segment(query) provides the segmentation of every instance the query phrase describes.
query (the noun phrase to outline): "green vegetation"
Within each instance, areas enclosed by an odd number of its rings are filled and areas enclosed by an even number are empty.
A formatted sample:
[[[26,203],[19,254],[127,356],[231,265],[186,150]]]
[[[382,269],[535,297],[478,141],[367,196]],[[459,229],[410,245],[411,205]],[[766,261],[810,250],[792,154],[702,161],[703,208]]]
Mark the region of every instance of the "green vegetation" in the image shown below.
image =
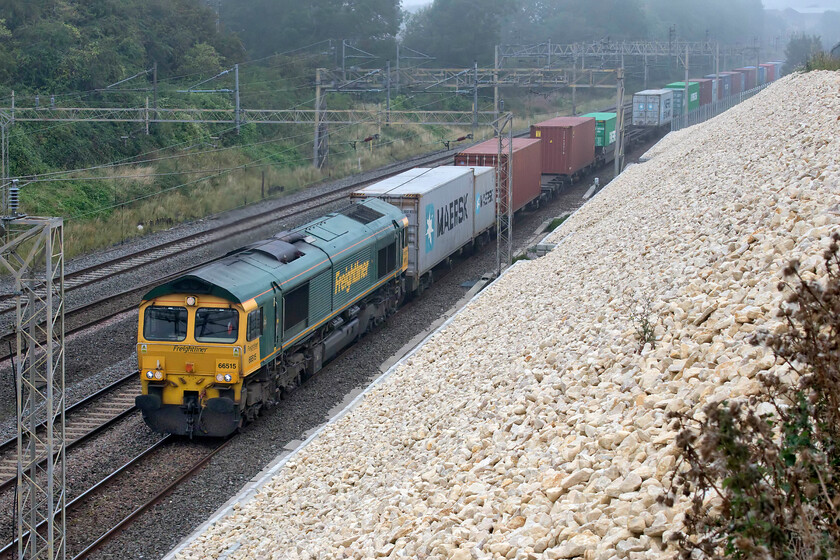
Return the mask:
[[[824,70],[831,70],[836,71],[840,70],[840,58],[830,56],[828,53],[820,52],[810,58],[804,67],[805,71]]]
[[[793,36],[788,43],[785,50],[785,58],[784,73],[786,74],[802,68],[813,57],[823,51],[820,37],[813,35],[798,34]]]
[[[762,34],[763,9],[761,0],[710,0],[690,2],[675,2],[671,0],[608,0],[597,2],[581,2],[577,0],[492,0],[485,2],[470,0],[435,0],[433,4],[408,18],[406,24],[405,43],[412,48],[434,56],[445,65],[469,65],[476,59],[482,64],[492,64],[495,45],[502,43],[513,44],[533,44],[548,40],[560,43],[580,41],[657,39],[667,41],[670,26],[674,26],[680,38],[694,40],[714,38],[725,43],[737,43]]]
[[[568,219],[569,215],[558,217],[552,220],[545,230],[546,232],[550,232],[555,230],[561,225]]]
[[[834,234],[825,256],[826,277],[824,282],[813,281],[813,273],[800,273],[795,261],[784,272],[789,281],[782,282],[778,288],[789,293],[778,314],[785,319],[786,331],[759,335],[754,343],[767,345],[792,374],[789,379],[759,374],[761,392],[746,402],[710,403],[697,418],[674,414],[679,434],[676,442],[681,452],[670,493],[662,501],[669,506],[682,496],[691,501],[685,520],[685,531],[675,537],[684,559],[716,558],[833,559],[840,553],[840,445],[840,315],[840,234]]]
[[[220,20],[226,28],[235,31],[247,47],[250,55],[255,59],[331,39],[340,43],[346,39],[355,46],[369,52],[393,56],[395,40],[402,18],[399,0],[248,0],[234,2],[226,1],[221,4]],[[210,5],[217,5],[211,0]]]

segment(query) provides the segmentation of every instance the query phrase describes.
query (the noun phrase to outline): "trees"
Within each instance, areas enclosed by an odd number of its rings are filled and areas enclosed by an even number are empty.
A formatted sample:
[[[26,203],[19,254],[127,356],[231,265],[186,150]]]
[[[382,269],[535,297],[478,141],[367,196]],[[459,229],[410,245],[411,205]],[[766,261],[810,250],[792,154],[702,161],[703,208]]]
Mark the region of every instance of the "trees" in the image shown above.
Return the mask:
[[[304,2],[297,0],[250,0],[246,2],[222,4],[221,20],[225,28],[238,34],[244,43],[252,57],[257,58],[301,47],[328,39],[341,40],[346,39],[363,49],[375,51],[390,47],[399,29],[402,17],[399,0],[311,0]]]
[[[585,3],[568,0],[549,1],[545,0],[519,0],[516,11],[505,34],[505,40],[509,42],[521,42],[523,37],[532,37],[532,43],[549,39],[558,42],[591,41],[609,38],[618,40],[625,39],[635,39],[646,37],[648,32],[648,23],[641,0],[603,0]]]
[[[814,55],[822,51],[822,43],[820,37],[815,35],[810,35],[803,34],[793,36],[790,40],[785,50],[786,61],[784,67],[784,73],[789,73],[803,66]]]
[[[195,68],[190,52],[203,43],[221,57],[239,61],[244,55],[241,45],[216,31],[214,13],[196,0],[91,0],[87,2],[69,2],[65,0],[7,0],[4,13],[7,17],[0,33],[0,75],[5,83],[18,89],[61,92],[70,90],[85,91],[103,87],[151,66],[156,61],[162,74],[176,75]]]
[[[495,45],[500,42],[502,21],[514,12],[515,0],[435,0],[432,5],[419,11],[407,20],[404,43],[410,47],[436,57],[442,65],[469,66],[476,60],[482,63],[492,63]]]

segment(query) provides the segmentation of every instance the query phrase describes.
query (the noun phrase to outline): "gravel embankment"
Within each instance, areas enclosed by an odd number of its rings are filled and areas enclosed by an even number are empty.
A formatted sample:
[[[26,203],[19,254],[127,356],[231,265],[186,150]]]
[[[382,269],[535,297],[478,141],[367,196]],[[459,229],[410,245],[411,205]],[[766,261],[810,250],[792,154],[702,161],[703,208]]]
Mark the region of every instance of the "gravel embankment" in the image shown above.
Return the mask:
[[[656,504],[664,476],[675,460],[674,436],[665,419],[667,411],[691,411],[711,400],[747,396],[756,390],[759,370],[791,376],[768,351],[747,342],[755,330],[781,328],[774,312],[782,298],[775,288],[787,259],[799,258],[803,272],[818,275],[826,237],[840,228],[840,136],[836,135],[840,103],[840,74],[833,71],[788,77],[720,117],[665,140],[651,161],[631,168],[555,232],[556,250],[541,260],[521,264],[476,301],[349,414],[331,426],[280,471],[251,502],[244,503],[194,541],[178,558],[452,558],[655,558],[667,553],[663,541],[680,526],[681,512]],[[652,299],[657,343],[639,353],[630,309],[645,298]]]

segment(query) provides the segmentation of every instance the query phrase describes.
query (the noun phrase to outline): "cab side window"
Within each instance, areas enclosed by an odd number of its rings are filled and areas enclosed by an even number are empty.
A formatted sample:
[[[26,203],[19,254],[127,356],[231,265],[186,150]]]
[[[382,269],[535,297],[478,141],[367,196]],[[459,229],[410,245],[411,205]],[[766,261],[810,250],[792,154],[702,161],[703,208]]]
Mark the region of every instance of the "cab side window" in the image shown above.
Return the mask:
[[[247,340],[251,341],[262,336],[263,314],[263,307],[253,311],[248,314],[247,323]]]

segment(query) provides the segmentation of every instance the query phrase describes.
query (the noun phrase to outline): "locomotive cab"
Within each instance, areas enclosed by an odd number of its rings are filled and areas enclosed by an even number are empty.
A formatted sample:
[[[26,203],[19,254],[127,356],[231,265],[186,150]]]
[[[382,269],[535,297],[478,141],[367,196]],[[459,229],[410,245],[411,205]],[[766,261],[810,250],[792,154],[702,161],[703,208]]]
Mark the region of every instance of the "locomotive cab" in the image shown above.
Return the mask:
[[[240,420],[241,379],[246,373],[245,364],[259,362],[259,337],[262,331],[261,313],[253,301],[242,304],[234,304],[219,297],[210,295],[171,294],[141,304],[137,351],[142,391],[135,401],[154,431],[187,435],[197,432],[228,434],[238,427]]]

